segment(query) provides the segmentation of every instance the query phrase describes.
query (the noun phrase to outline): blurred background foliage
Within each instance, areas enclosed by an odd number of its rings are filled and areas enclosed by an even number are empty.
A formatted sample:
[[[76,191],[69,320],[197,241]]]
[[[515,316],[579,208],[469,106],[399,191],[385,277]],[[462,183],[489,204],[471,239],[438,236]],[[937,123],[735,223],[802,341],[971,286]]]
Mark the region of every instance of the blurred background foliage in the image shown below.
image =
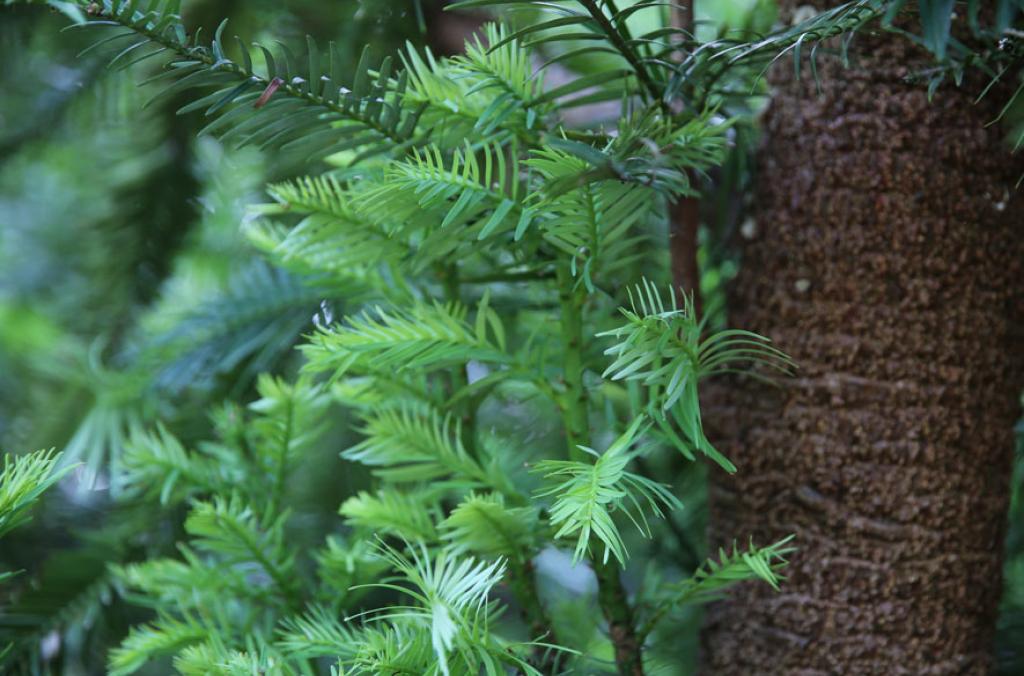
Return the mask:
[[[292,376],[300,363],[292,347],[300,336],[345,307],[347,291],[277,270],[262,259],[242,233],[248,205],[266,201],[263,185],[310,170],[302,158],[233,148],[195,134],[204,124],[199,113],[175,114],[187,100],[162,99],[144,108],[153,91],[138,84],[149,71],[145,61],[123,72],[105,68],[111,54],[98,49],[79,56],[93,36],[61,31],[68,21],[55,8],[0,6],[0,236],[0,448],[10,452],[52,447],[65,450],[65,460],[84,463],[36,515],[34,527],[11,534],[0,552],[0,569],[30,568],[40,571],[0,590],[0,645],[15,642],[3,673],[102,674],[107,652],[142,615],[120,599],[107,567],[173,552],[182,514],[165,514],[147,501],[113,500],[104,468],[135,428],[160,420],[187,444],[210,436],[212,410],[221,422],[241,419],[236,402],[252,402],[256,375],[264,370]],[[481,19],[471,15],[443,15],[439,2],[378,0],[219,0],[185,2],[185,23],[212,33],[223,17],[231,18],[231,32],[256,40],[301,45],[306,34],[337,44],[341,58],[353,65],[366,42],[378,57],[395,53],[407,43],[451,53]],[[703,292],[710,312],[721,319],[724,307],[723,287],[739,265],[726,244],[743,228],[757,140],[756,124],[737,125],[727,165],[703,182]],[[335,414],[331,430],[311,450],[296,483],[293,525],[311,545],[338,528],[337,504],[370,483],[358,466],[336,459],[350,432],[348,422]],[[673,463],[652,470],[680,489],[685,508],[651,540],[630,543],[644,584],[658,584],[653,559],[675,562],[677,574],[688,574],[704,556],[704,478],[701,464]],[[1002,673],[1024,673],[1024,432],[1021,426],[998,649]],[[763,32],[777,19],[771,0],[732,0],[698,3],[698,32],[706,39],[734,27]],[[652,648],[665,673],[691,673],[694,666],[699,611],[695,610]],[[541,558],[539,570],[562,595],[555,618],[560,636],[591,623],[573,619],[594,611],[571,592],[580,581],[566,578],[565,561]],[[498,403],[494,404],[493,423],[540,429],[557,425],[551,414]],[[606,639],[574,636],[576,645],[592,645],[597,656],[610,651]],[[580,73],[603,66],[591,55],[567,63]],[[744,103],[749,114],[764,104],[757,97]],[[665,267],[663,250],[651,264]],[[599,117],[600,107],[580,113]]]

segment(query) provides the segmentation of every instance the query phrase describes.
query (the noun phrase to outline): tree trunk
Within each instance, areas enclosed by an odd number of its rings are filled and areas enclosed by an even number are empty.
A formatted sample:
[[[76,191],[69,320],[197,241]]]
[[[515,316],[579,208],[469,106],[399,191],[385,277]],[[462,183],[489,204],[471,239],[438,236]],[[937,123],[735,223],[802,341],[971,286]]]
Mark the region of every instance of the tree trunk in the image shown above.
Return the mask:
[[[1021,385],[1019,320],[1024,288],[1021,201],[1013,185],[1024,169],[1012,161],[996,126],[984,126],[996,116],[1000,94],[973,105],[975,91],[941,88],[929,104],[924,86],[903,81],[926,57],[892,34],[858,37],[860,57],[849,70],[821,63],[822,95],[807,75],[797,83],[791,63],[777,65],[759,176],[758,231],[747,241],[731,304],[734,325],[764,333],[795,358],[801,370],[777,389],[742,380],[725,384],[708,395],[708,431],[740,468],[733,478],[717,472],[710,486],[711,540],[716,547],[751,534],[758,545],[795,532],[797,547],[780,594],[763,585],[746,585],[708,611],[701,655],[708,674],[986,674],[1001,587],[1001,564],[1012,452],[1012,430]]]

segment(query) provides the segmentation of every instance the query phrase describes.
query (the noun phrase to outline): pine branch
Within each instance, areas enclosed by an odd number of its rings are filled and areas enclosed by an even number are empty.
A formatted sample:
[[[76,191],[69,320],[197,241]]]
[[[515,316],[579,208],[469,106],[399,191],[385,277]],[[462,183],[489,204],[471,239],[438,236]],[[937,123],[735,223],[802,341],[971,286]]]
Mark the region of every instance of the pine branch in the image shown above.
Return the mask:
[[[662,88],[653,79],[647,69],[644,60],[635,49],[624,19],[635,10],[618,11],[613,0],[576,0],[584,8],[585,14],[566,7],[558,7],[561,17],[527,26],[507,36],[497,45],[543,31],[568,26],[578,26],[594,32],[594,38],[606,40],[612,49],[585,47],[568,55],[574,56],[595,51],[612,51],[622,57],[630,65],[630,70],[598,73],[593,76],[584,76],[569,84],[548,92],[535,99],[536,103],[547,102],[566,95],[575,93],[591,85],[607,84],[628,74],[636,77],[648,99],[660,103],[662,99]],[[535,4],[545,9],[552,8],[549,3],[520,0],[462,0],[449,6],[453,9],[491,6]],[[557,38],[541,38],[530,42],[531,46]],[[605,14],[604,7],[609,7],[611,17]],[[548,63],[561,60],[557,58]]]
[[[254,562],[266,573],[287,605],[294,610],[300,609],[302,605],[296,579],[293,571],[294,555],[286,553],[283,540],[285,514],[271,522],[267,528],[261,527],[253,511],[235,495],[228,499],[217,497],[211,502],[199,502],[195,504],[185,524],[186,531],[191,535],[196,548],[222,557],[226,565]]]
[[[376,468],[373,473],[388,482],[403,483],[445,479],[467,487],[496,487],[503,486],[466,451],[460,432],[461,423],[432,409],[421,407],[404,407],[399,409],[382,410],[364,418],[364,425],[360,431],[366,439],[341,453],[344,458]]]
[[[337,82],[338,73],[321,74],[319,63],[334,60],[331,56],[323,60],[313,40],[309,40],[309,70],[301,75],[290,71],[290,58],[278,63],[268,49],[257,44],[266,61],[267,73],[261,76],[253,71],[251,52],[238,40],[242,63],[227,58],[222,40],[226,21],[220,25],[209,47],[198,44],[198,34],[189,40],[177,16],[177,2],[165,7],[159,0],[151,0],[146,9],[139,9],[139,0],[115,0],[94,11],[86,22],[71,27],[115,26],[128,29],[141,40],[135,46],[154,46],[157,51],[145,53],[143,58],[165,52],[172,55],[166,70],[149,81],[172,80],[159,96],[199,87],[218,87],[216,91],[189,104],[179,112],[205,109],[207,116],[220,115],[202,131],[212,132],[231,122],[230,136],[239,137],[239,142],[311,152],[317,157],[349,148],[366,148],[361,156],[415,145],[413,138],[420,111],[402,111],[403,86],[394,89],[388,101],[380,102],[385,95],[390,66],[387,61],[381,66],[377,82],[372,83],[365,51],[356,72],[352,90],[343,94]],[[350,124],[334,128],[331,121],[344,121]],[[83,9],[97,4],[78,1]],[[138,58],[122,63],[122,67],[138,62]]]
[[[705,320],[698,321],[692,299],[684,296],[681,307],[672,293],[668,306],[652,283],[645,281],[629,292],[631,309],[621,309],[628,323],[615,329],[599,333],[598,337],[614,337],[618,342],[604,353],[615,358],[602,375],[613,380],[633,380],[648,388],[648,414],[672,442],[689,459],[693,459],[693,450],[699,450],[731,473],[736,467],[712,445],[703,432],[697,383],[706,378],[739,371],[739,364],[758,365],[787,375],[796,367],[791,359],[762,336],[742,330],[727,330],[703,337]],[[677,435],[668,423],[669,416],[680,428],[684,436]]]
[[[505,649],[478,635],[478,624],[485,620],[488,593],[505,575],[505,562],[500,559],[488,564],[469,558],[457,558],[442,552],[432,558],[424,546],[409,546],[411,559],[381,542],[380,553],[401,576],[404,585],[393,583],[378,583],[372,586],[395,590],[405,594],[413,601],[413,605],[392,607],[369,617],[372,622],[416,621],[424,623],[430,628],[431,643],[440,673],[450,675],[449,655],[458,655],[473,672],[483,669],[489,673],[499,673],[507,662],[522,669],[529,674],[540,674],[523,660],[516,658],[511,650]]]
[[[301,380],[293,385],[264,373],[256,384],[260,398],[248,406],[258,414],[249,424],[253,445],[257,450],[256,455],[270,481],[270,488],[266,511],[267,518],[278,518],[288,476],[301,452],[315,442],[326,427],[324,416],[329,402],[321,387],[311,385]]]
[[[372,495],[364,491],[349,498],[341,505],[339,512],[351,526],[370,532],[392,535],[414,542],[435,542],[439,537],[433,522],[426,497],[390,489],[382,489]]]
[[[602,455],[582,445],[579,449],[596,458],[594,462],[544,460],[536,465],[535,471],[544,474],[546,478],[563,480],[558,485],[537,494],[541,496],[557,496],[550,510],[551,525],[559,527],[554,538],[578,534],[574,557],[574,564],[588,553],[591,533],[603,542],[604,553],[600,563],[606,564],[611,553],[623,567],[627,554],[624,543],[612,518],[613,511],[622,511],[644,536],[651,537],[645,510],[662,517],[661,505],[674,510],[682,505],[664,486],[624,469],[633,457],[629,450],[634,441],[644,433],[645,417],[639,416],[630,426]]]
[[[109,659],[110,676],[127,676],[139,670],[151,659],[174,654],[186,647],[204,640],[209,636],[208,630],[193,620],[180,621],[164,616],[147,625],[138,625],[132,628],[122,644],[111,652]]]
[[[241,480],[244,469],[227,458],[213,458],[200,453],[186,451],[183,445],[162,424],[158,424],[155,432],[145,432],[139,429],[133,430],[121,456],[121,470],[116,477],[115,486],[118,494],[125,498],[157,498],[161,505],[169,505],[184,500],[194,493],[212,493],[229,489]]]
[[[417,370],[430,371],[476,360],[501,364],[511,360],[500,348],[501,335],[496,335],[497,346],[487,334],[487,324],[471,328],[466,322],[467,309],[461,305],[436,303],[417,303],[407,310],[395,309],[390,311],[378,306],[373,313],[365,310],[361,316],[349,318],[346,325],[320,330],[302,349],[308,360],[306,370],[310,372],[331,372],[335,379],[354,369],[375,371],[400,370]]]
[[[58,481],[71,470],[74,466],[57,467],[62,455],[51,450],[36,452],[18,456],[4,454],[2,471],[0,471],[0,537],[29,520],[28,512],[46,490]]]
[[[315,606],[303,615],[285,619],[279,630],[279,644],[286,654],[303,658],[328,657],[347,661],[356,657],[362,637],[348,625],[343,624],[324,606]]]
[[[795,536],[789,536],[767,547],[759,548],[750,543],[746,551],[739,550],[734,541],[731,553],[720,548],[718,561],[709,558],[691,577],[676,585],[666,597],[655,607],[639,632],[640,639],[645,639],[670,611],[684,604],[705,601],[715,597],[730,586],[746,580],[760,579],[777,591],[782,577],[777,573],[788,564],[785,557],[797,549],[788,545]]]
[[[347,89],[340,86],[333,47],[322,53],[311,40],[301,70],[290,52],[258,48],[267,70],[254,73],[250,49],[239,41],[236,62],[226,56],[221,24],[209,45],[185,34],[174,1],[116,0],[92,6],[93,25],[118,29],[94,49],[116,47],[115,66],[163,55],[170,61],[153,80],[167,96],[201,87],[203,93],[179,112],[206,111],[207,129],[229,143],[276,147],[312,156],[353,149],[357,160],[382,152],[380,161],[270,187],[273,204],[256,207],[246,235],[289,275],[266,267],[188,313],[139,353],[151,364],[173,363],[183,386],[251,360],[259,365],[291,345],[320,301],[343,298],[350,311],[335,324],[331,304],[321,302],[314,334],[304,340],[305,370],[330,382],[313,386],[303,374],[295,385],[264,376],[249,416],[237,404],[214,417],[219,440],[188,451],[165,431],[135,437],[122,467],[125,491],[147,503],[199,497],[184,525],[191,544],[180,544],[181,560],[155,559],[118,570],[133,603],[156,609],[157,622],[136,629],[111,659],[113,669],[134,670],[152,656],[171,655],[182,673],[309,673],[332,657],[344,673],[539,673],[564,668],[550,620],[534,581],[533,558],[540,546],[571,538],[575,560],[589,559],[620,674],[643,674],[643,643],[659,619],[680,604],[705,599],[729,582],[753,575],[775,585],[778,547],[725,554],[640,615],[619,577],[630,552],[620,530],[623,516],[650,538],[649,519],[680,506],[671,489],[627,468],[651,447],[638,446],[651,435],[668,440],[691,459],[697,449],[734,470],[703,435],[697,382],[754,363],[786,373],[793,363],[761,336],[737,329],[706,335],[691,298],[667,304],[647,280],[630,293],[623,321],[598,335],[615,341],[602,356],[590,336],[604,328],[624,283],[636,277],[663,199],[693,194],[698,173],[723,162],[728,129],[711,110],[673,108],[672,93],[713,96],[716,77],[758,65],[773,47],[798,49],[855,17],[842,12],[744,51],[730,41],[698,46],[684,28],[663,28],[634,38],[627,22],[636,11],[661,11],[662,2],[642,0],[620,10],[614,0],[580,0],[576,5],[512,0],[471,0],[461,6],[529,6],[547,13],[539,22],[516,30],[492,27],[460,57],[445,59],[408,48],[403,72],[393,72],[390,59],[371,69],[365,50]],[[348,496],[339,508],[350,542],[331,537],[315,550],[285,535],[288,478],[320,428],[330,400],[357,411],[362,438],[341,456],[368,466],[381,485]],[[544,460],[531,430],[513,436],[492,410],[508,395],[527,410],[538,392],[552,399],[561,414],[568,458]],[[560,52],[546,65],[592,53],[613,54],[615,65],[545,91],[527,48],[568,38],[585,44]],[[625,113],[616,131],[563,131],[554,113],[583,102],[623,97]],[[508,582],[534,641],[519,643],[503,639],[494,588]],[[531,502],[525,464],[550,480]],[[147,381],[127,378],[119,403],[133,402]],[[369,531],[402,539],[404,547],[368,546]],[[602,454],[590,447],[620,430],[627,405],[631,422]],[[609,380],[632,381],[630,388],[602,382],[599,399],[590,395],[601,369]],[[667,50],[689,53],[678,68],[666,60]],[[366,611],[343,618],[373,588]]]
[[[619,22],[618,26],[622,28],[622,32],[610,21],[603,11],[597,0],[578,0],[600,26],[611,43],[629,63],[648,96],[652,101],[661,101],[663,97],[662,89],[652,79],[641,59],[629,42],[628,30],[623,22]],[[605,0],[610,6],[614,6],[612,0]]]
[[[246,225],[246,233],[250,241],[277,261],[281,266],[317,280],[329,280],[345,289],[347,299],[358,299],[361,295],[358,288],[383,292],[377,272],[378,265],[395,265],[405,258],[409,250],[408,243],[395,237],[360,210],[351,191],[334,176],[304,177],[292,182],[270,185],[268,190],[276,203],[255,207],[252,212],[262,218]],[[290,215],[304,216],[298,224],[290,228],[265,219]]]

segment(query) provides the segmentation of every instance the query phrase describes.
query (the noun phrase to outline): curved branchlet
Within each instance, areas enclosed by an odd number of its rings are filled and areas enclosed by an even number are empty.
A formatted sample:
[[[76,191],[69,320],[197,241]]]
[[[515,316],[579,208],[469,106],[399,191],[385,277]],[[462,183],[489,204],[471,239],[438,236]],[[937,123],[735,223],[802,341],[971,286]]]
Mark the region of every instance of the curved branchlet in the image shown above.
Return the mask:
[[[164,67],[144,83],[160,88],[154,99],[192,90],[207,92],[179,110],[180,114],[201,110],[211,121],[199,132],[219,135],[234,144],[287,149],[316,157],[351,149],[365,157],[413,145],[421,108],[411,109],[403,104],[406,80],[390,81],[391,59],[374,68],[365,49],[354,73],[345,75],[345,87],[333,43],[324,52],[310,37],[304,62],[300,63],[283,44],[277,52],[263,45],[254,45],[264,64],[258,73],[251,49],[238,37],[230,48],[223,39],[228,22],[222,22],[208,44],[199,31],[189,36],[179,17],[179,2],[140,2],[136,0],[107,0],[102,3],[89,3],[86,21],[70,26],[74,29],[102,28],[126,29],[92,44],[90,50],[124,39],[129,43],[112,57],[109,65],[126,68],[155,56],[164,59]],[[235,60],[227,55],[231,48],[239,53]]]

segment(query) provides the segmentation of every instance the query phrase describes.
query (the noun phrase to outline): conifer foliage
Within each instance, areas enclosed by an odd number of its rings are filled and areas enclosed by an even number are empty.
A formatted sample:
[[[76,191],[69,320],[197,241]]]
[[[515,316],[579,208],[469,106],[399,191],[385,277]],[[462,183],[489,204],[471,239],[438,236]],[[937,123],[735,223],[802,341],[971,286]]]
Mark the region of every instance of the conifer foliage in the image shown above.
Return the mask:
[[[751,543],[654,592],[629,593],[620,575],[655,524],[684,508],[673,487],[650,473],[645,458],[706,456],[722,471],[742,471],[716,450],[701,426],[699,387],[706,378],[739,371],[771,380],[796,368],[766,337],[737,329],[712,331],[686,296],[655,281],[663,274],[650,262],[668,199],[695,193],[692,178],[724,161],[732,120],[722,112],[724,91],[684,87],[671,53],[693,47],[693,37],[668,25],[634,36],[632,16],[667,16],[665,3],[589,0],[560,4],[471,0],[460,5],[556,12],[555,19],[488,26],[458,57],[442,58],[414,47],[380,61],[367,49],[352,72],[342,71],[334,46],[307,41],[303,55],[230,38],[224,22],[211,37],[185,30],[176,0],[107,0],[59,4],[78,20],[69,29],[94,32],[116,68],[147,62],[163,97],[190,93],[182,114],[201,112],[222,142],[330,159],[329,170],[269,186],[270,202],[256,207],[244,225],[247,238],[278,274],[317,293],[345,295],[346,315],[321,312],[299,345],[306,364],[297,379],[260,376],[257,400],[244,407],[230,403],[214,412],[211,440],[192,446],[161,425],[133,431],[108,473],[118,498],[185,512],[177,554],[115,567],[116,586],[127,600],[153,611],[109,656],[110,674],[131,674],[160,659],[184,674],[440,674],[557,673],[593,670],[644,673],[644,643],[671,612],[749,578],[777,587],[789,543]],[[360,440],[339,453],[338,474],[365,465],[376,485],[343,501],[332,536],[312,546],[295,538],[291,525],[295,467],[340,409],[352,416]],[[585,619],[610,637],[609,660],[595,659],[557,631],[533,563],[540,551],[570,550],[577,571],[593,570],[601,616]],[[539,440],[497,424],[492,403],[499,398],[557,412],[562,424],[556,440]],[[552,65],[592,51],[608,56],[608,68],[547,87],[543,76]],[[566,124],[564,112],[587,103],[622,100],[621,117],[611,125],[582,129]],[[740,56],[710,58],[746,73],[764,54],[752,49]],[[774,47],[827,37],[789,30],[775,37]],[[857,22],[875,5],[850,2]],[[17,508],[38,489],[16,489]],[[579,47],[564,46],[567,26]]]
[[[30,511],[42,494],[73,468],[69,466],[59,469],[60,454],[49,451],[38,451],[16,457],[4,455],[2,468],[0,468],[0,539],[14,529],[27,523],[31,517]],[[15,646],[10,644],[0,643],[0,665]],[[22,571],[0,571],[0,586]]]

